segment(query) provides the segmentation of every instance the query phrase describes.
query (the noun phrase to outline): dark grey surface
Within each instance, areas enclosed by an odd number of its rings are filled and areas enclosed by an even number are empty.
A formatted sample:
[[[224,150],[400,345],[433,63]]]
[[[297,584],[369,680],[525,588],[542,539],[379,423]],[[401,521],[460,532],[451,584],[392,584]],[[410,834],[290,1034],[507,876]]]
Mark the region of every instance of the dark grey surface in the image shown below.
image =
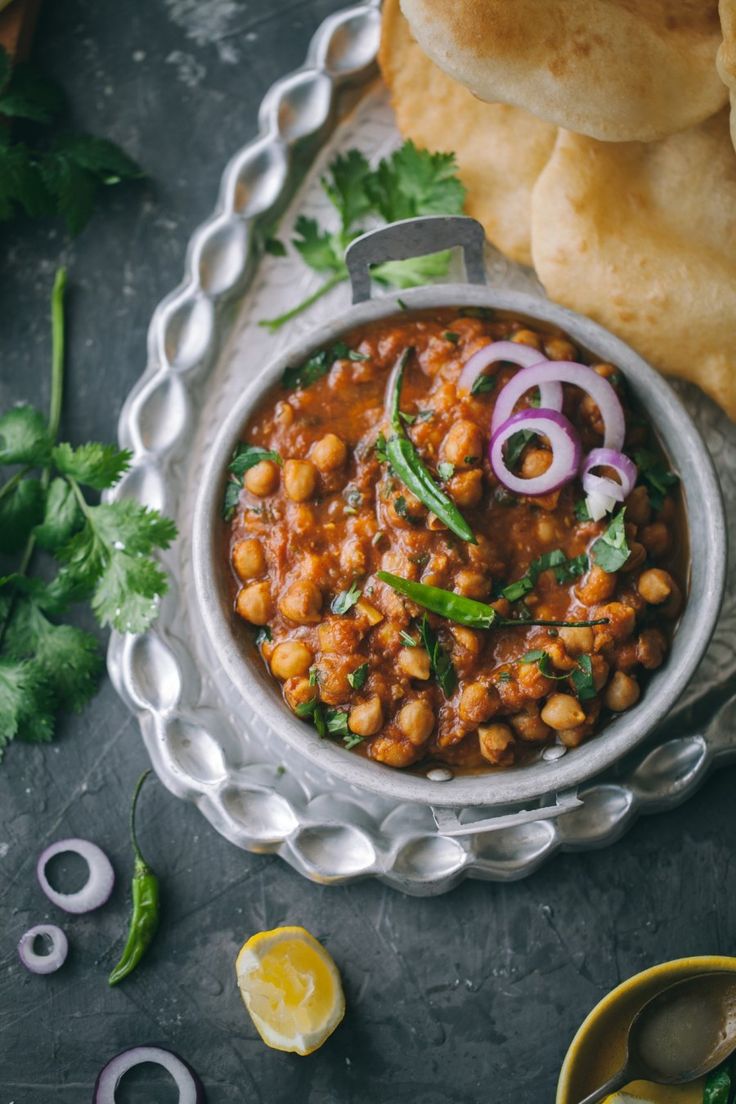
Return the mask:
[[[0,771],[0,1104],[81,1104],[90,1100],[96,1071],[114,1052],[136,1043],[159,1042],[185,1055],[205,1080],[210,1104],[367,1104],[376,1100],[388,1104],[543,1104],[553,1099],[559,1064],[579,1020],[616,982],[653,963],[689,953],[733,952],[736,916],[733,876],[734,769],[721,771],[681,810],[642,821],[616,846],[598,853],[561,856],[526,882],[505,886],[471,883],[438,900],[410,900],[373,883],[326,890],[305,882],[276,858],[245,855],[217,836],[196,811],[153,784],[142,799],[141,838],[165,885],[164,930],[144,966],[124,985],[110,992],[105,984],[127,919],[127,802],[135,779],[147,761],[135,726],[107,681],[85,714],[65,721],[55,746],[12,746]],[[157,300],[179,281],[187,237],[212,206],[221,169],[232,151],[254,133],[258,100],[277,76],[301,62],[310,33],[338,0],[152,0],[145,4],[73,0],[45,5],[34,56],[68,88],[78,123],[122,142],[144,164],[152,182],[111,194],[86,232],[73,244],[49,226],[0,229],[0,408],[12,400],[47,401],[47,297],[55,265],[68,262],[72,284],[69,370],[63,434],[74,441],[114,436],[118,407],[143,366],[146,325]],[[268,1051],[258,1040],[234,987],[233,960],[242,940],[254,931],[286,922],[303,924],[326,942],[344,973],[348,1006],[346,1021],[321,1052],[305,1060]],[[65,920],[40,894],[32,868],[43,845],[68,834],[93,838],[109,852],[119,876],[111,904],[87,917]],[[18,964],[14,945],[24,929],[47,918],[65,925],[72,947],[66,968],[51,978],[32,978]],[[166,1085],[134,1079],[119,1094],[120,1104],[168,1104],[176,1098]]]

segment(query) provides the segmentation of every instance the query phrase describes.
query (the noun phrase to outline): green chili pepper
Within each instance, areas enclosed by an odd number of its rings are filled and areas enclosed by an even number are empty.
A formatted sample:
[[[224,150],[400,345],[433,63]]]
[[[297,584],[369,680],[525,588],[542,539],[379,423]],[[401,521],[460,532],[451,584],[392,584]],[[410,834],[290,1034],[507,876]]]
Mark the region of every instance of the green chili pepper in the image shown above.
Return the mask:
[[[500,617],[495,609],[489,605],[440,588],[413,581],[382,571],[377,571],[376,577],[419,605],[436,614],[471,628],[489,629],[493,626],[544,626],[567,627],[593,626],[608,623],[610,618],[582,621],[534,620],[521,621]]]
[[[385,455],[396,477],[455,534],[469,543],[478,543],[471,528],[450,497],[437,485],[421,459],[413,443],[406,434],[402,423],[399,406],[400,394],[405,367],[414,350],[409,346],[401,355],[393,371],[389,386],[389,414],[393,434],[385,444]]]
[[[149,947],[157,930],[159,919],[159,879],[146,862],[139,848],[135,828],[135,817],[137,804],[142,785],[152,770],[148,769],[142,774],[137,783],[132,800],[130,818],[130,832],[135,859],[132,883],[132,913],[127,941],[120,960],[109,976],[108,981],[111,986],[122,980],[134,970]]]

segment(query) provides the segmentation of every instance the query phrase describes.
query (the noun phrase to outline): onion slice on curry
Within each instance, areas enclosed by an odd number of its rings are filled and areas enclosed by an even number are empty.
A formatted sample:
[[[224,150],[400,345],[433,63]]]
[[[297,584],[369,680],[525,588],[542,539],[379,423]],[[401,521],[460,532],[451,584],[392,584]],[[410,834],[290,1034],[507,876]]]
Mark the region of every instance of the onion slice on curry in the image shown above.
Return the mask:
[[[539,363],[548,363],[547,358],[536,348],[513,341],[497,341],[484,346],[473,354],[465,364],[458,379],[457,386],[459,390],[471,391],[477,379],[490,365],[501,362],[514,364],[522,368],[529,367]],[[540,405],[547,409],[562,410],[562,387],[553,381],[545,381],[540,391]]]
[[[612,510],[616,504],[624,501],[631,493],[636,483],[637,475],[637,467],[629,458],[620,451],[604,448],[592,449],[584,460],[581,474],[583,488],[586,494],[586,504],[592,520],[597,521]],[[619,481],[593,473],[593,468],[604,467],[615,470]]]
[[[523,495],[544,495],[553,492],[575,477],[579,469],[581,460],[581,449],[580,440],[574,428],[565,416],[557,411],[545,409],[526,409],[512,415],[496,429],[491,439],[489,453],[491,466],[499,481],[512,492]],[[548,468],[540,475],[527,479],[510,470],[504,456],[504,446],[511,437],[523,430],[543,436],[548,440],[552,450],[552,460]]]

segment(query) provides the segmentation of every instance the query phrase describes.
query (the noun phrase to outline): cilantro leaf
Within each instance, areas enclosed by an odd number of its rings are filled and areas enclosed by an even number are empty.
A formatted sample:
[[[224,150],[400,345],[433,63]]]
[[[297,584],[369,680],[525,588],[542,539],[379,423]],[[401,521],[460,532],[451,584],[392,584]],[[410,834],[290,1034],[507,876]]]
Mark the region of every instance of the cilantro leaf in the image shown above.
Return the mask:
[[[365,182],[370,173],[370,166],[365,156],[356,149],[351,149],[344,154],[340,154],[330,163],[328,175],[321,180],[323,188],[340,215],[342,231],[350,231],[356,222],[371,210],[371,200],[366,191]]]
[[[283,374],[281,382],[283,387],[290,389],[306,388],[328,373],[337,359],[365,359],[362,354],[356,354],[343,343],[338,343],[333,346],[313,353],[302,366],[286,368]]]
[[[296,237],[292,239],[292,243],[307,265],[319,273],[335,273],[344,269],[343,251],[339,242],[335,235],[321,229],[316,220],[303,216],[299,216],[295,224]]]
[[[578,660],[577,666],[570,675],[570,679],[577,696],[580,701],[590,700],[596,696],[596,689],[592,672],[592,663],[590,655],[581,655]]]
[[[344,738],[351,735],[348,725],[348,712],[343,710],[332,708],[328,708],[325,713],[325,722],[328,733],[335,735],[339,735]]]
[[[635,453],[634,458],[640,477],[647,487],[651,504],[656,511],[661,509],[668,489],[678,484],[680,478],[667,468],[659,456],[649,450],[643,449]]]
[[[80,483],[98,490],[108,488],[117,483],[123,473],[129,469],[132,453],[128,450],[118,450],[114,446],[97,443],[87,443],[75,449],[67,443],[61,443],[52,450],[52,459],[57,469],[64,475]]]
[[[594,563],[610,574],[619,570],[626,562],[630,554],[630,550],[626,540],[626,536],[624,524],[625,507],[619,513],[614,516],[604,533],[595,541],[591,548],[591,556]]]
[[[57,139],[55,153],[91,174],[102,184],[116,184],[123,180],[140,178],[143,174],[138,164],[120,148],[109,140],[84,134],[69,134]]]
[[[373,267],[371,271],[372,278],[382,285],[402,289],[420,286],[446,275],[449,267],[451,256],[449,250],[404,260],[388,261]]]
[[[481,372],[474,381],[471,387],[471,395],[485,394],[494,391],[497,385],[497,377],[493,375],[488,375]]]
[[[442,461],[437,466],[437,473],[439,477],[443,482],[447,482],[453,477],[455,470],[454,464],[446,461]]]
[[[28,660],[16,661],[0,658],[0,757],[6,744],[15,737],[29,741],[46,742],[52,738],[54,721],[50,695],[45,683],[40,665]]]
[[[513,471],[516,467],[526,446],[536,435],[533,431],[527,430],[520,430],[509,438],[505,446],[505,460],[508,467]]]
[[[360,588],[354,582],[349,589],[339,592],[332,601],[330,608],[333,613],[337,615],[343,615],[349,611],[360,599],[362,592]]]
[[[542,649],[536,649],[527,652],[518,659],[521,664],[525,664],[538,663],[546,657],[548,658],[547,653]]]
[[[73,489],[65,479],[55,478],[50,485],[47,493],[43,520],[35,527],[34,534],[37,543],[41,548],[52,552],[64,545],[83,523],[83,516]]]
[[[457,675],[449,655],[439,642],[439,638],[430,625],[428,617],[425,612],[418,626],[419,632],[422,643],[429,655],[431,671],[446,698],[451,697],[458,685]]]
[[[465,188],[456,176],[457,168],[455,155],[451,153],[434,153],[418,149],[410,139],[390,156],[382,161],[375,172],[366,178],[366,189],[373,205],[385,220],[389,222],[425,214],[458,214],[462,212],[465,198]]]
[[[51,696],[54,712],[59,709],[80,710],[94,694],[104,663],[98,643],[92,635],[73,626],[52,624],[32,600],[26,598],[17,601],[7,627],[5,640],[8,654],[12,659],[33,659],[41,673],[46,689]]]
[[[501,590],[501,595],[509,601],[516,601],[531,591],[537,583],[539,576],[543,571],[552,569],[558,585],[568,582],[582,574],[587,570],[588,562],[587,554],[583,553],[576,557],[568,559],[561,549],[553,549],[532,561],[527,572],[517,580],[508,585]]]
[[[315,697],[307,701],[298,703],[295,708],[295,714],[302,719],[311,721],[321,738],[327,737],[327,728],[324,707],[317,697]]]
[[[168,585],[166,574],[154,561],[141,554],[135,555],[115,550],[109,556],[94,590],[91,603],[98,620],[102,626],[110,625],[120,632],[138,633],[146,630],[157,616],[157,599],[166,592]]]
[[[48,461],[51,447],[46,421],[39,411],[28,405],[19,405],[12,408],[0,417],[0,464],[24,464],[36,466],[42,466]]]
[[[263,247],[265,252],[272,256],[279,257],[283,257],[287,255],[287,250],[284,244],[278,238],[270,237],[265,240]]]
[[[226,483],[222,511],[223,519],[227,522],[231,521],[239,504],[241,489],[241,484],[231,480]]]
[[[246,444],[238,444],[227,470],[241,480],[245,473],[261,461],[270,460],[281,466],[283,461],[279,453],[273,450],[268,450],[258,446],[253,446]]]
[[[364,737],[350,731],[342,736],[343,742],[346,749],[350,750],[364,742],[365,737]]]
[[[588,508],[587,501],[584,497],[575,502],[574,509],[575,516],[577,520],[583,522],[592,520]]]
[[[43,124],[50,123],[60,112],[64,105],[64,96],[59,87],[31,66],[26,64],[17,64],[13,70],[12,75],[0,94],[0,114],[9,117],[25,118]]]
[[[418,640],[413,637],[404,630],[400,630],[399,637],[402,643],[406,647],[414,647],[418,646]]]
[[[37,158],[27,146],[20,142],[15,142],[11,145],[5,144],[0,133],[0,221],[8,220],[14,217],[19,206],[29,218],[36,218],[53,213],[55,209],[54,202],[45,185]]]
[[[157,548],[167,549],[177,536],[177,527],[171,519],[164,517],[155,510],[131,499],[122,499],[111,503],[104,503],[88,509],[88,515],[92,521],[96,535],[110,549],[121,547],[127,554],[149,554]]]
[[[26,477],[13,485],[0,499],[0,552],[12,553],[22,548],[34,526],[40,522],[43,516],[45,495],[44,488],[38,479]]]
[[[369,671],[369,665],[366,661],[353,671],[348,673],[347,677],[349,685],[356,690],[362,689],[367,679]]]

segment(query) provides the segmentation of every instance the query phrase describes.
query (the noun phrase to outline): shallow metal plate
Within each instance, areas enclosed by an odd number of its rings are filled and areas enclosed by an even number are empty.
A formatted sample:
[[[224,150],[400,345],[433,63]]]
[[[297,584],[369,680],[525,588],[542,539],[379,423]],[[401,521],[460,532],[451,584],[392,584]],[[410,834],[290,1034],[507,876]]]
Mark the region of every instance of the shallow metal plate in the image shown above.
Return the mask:
[[[297,213],[330,217],[318,180],[335,152],[355,145],[375,160],[400,142],[383,87],[370,83],[378,41],[379,8],[372,2],[329,17],[314,37],[305,67],[275,84],[261,106],[259,138],[237,153],[224,172],[217,211],[191,238],[184,283],[160,304],[150,326],[148,367],[127,400],[120,419],[120,442],[134,451],[133,466],[115,495],[133,497],[176,517],[181,539],[162,559],[173,580],[156,625],[144,636],[112,636],[107,663],[117,690],[137,716],[153,765],[170,791],[195,802],[220,833],[246,850],[278,853],[306,878],[333,884],[371,875],[416,896],[442,893],[467,876],[496,880],[523,878],[558,850],[601,847],[620,837],[639,813],[669,808],[692,794],[711,768],[736,756],[736,701],[732,695],[736,676],[736,585],[732,573],[723,613],[708,653],[674,714],[642,751],[574,794],[549,795],[533,808],[502,810],[493,830],[478,830],[489,811],[446,812],[438,829],[429,807],[399,805],[330,779],[289,758],[277,737],[249,712],[212,657],[196,619],[190,557],[190,526],[198,473],[221,418],[248,380],[293,338],[348,305],[348,286],[341,287],[275,337],[256,325],[312,291],[320,281],[297,261],[258,255],[258,231],[281,210],[280,236],[287,241]],[[732,530],[736,521],[736,428],[698,390],[681,390],[717,462]],[[488,283],[543,295],[534,275],[488,249]],[[335,125],[347,97],[358,103],[348,118]],[[311,145],[321,147],[314,164],[305,172],[304,159]]]

